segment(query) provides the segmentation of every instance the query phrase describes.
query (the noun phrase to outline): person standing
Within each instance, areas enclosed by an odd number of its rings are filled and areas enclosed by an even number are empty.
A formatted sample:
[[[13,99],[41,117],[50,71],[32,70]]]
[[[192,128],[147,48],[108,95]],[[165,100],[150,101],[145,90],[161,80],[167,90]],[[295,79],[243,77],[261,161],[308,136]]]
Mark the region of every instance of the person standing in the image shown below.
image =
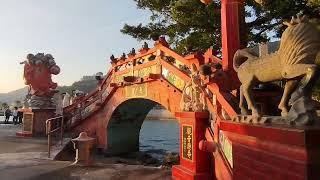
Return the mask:
[[[11,112],[9,108],[6,108],[5,113],[5,123],[6,125],[9,121],[10,115],[11,117]]]
[[[63,97],[62,104],[62,108],[69,106],[71,101],[70,99],[71,99],[70,95],[67,93],[65,93]]]
[[[12,114],[13,116],[13,121],[14,125],[16,125],[18,121],[18,108],[16,107],[15,106]]]
[[[23,114],[23,112],[21,108],[22,108],[21,106],[18,110],[18,116],[17,114],[18,118],[18,124],[22,124]]]
[[[70,100],[70,104],[71,106],[74,102],[75,104],[76,94],[76,90],[72,90]]]

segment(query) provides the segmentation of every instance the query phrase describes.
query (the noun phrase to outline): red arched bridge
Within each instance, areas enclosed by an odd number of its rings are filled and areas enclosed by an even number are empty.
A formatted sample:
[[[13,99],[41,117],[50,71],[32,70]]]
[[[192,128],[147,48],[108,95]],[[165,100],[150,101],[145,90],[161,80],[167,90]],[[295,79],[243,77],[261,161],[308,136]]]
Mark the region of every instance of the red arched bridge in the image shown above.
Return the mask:
[[[271,179],[316,179],[320,177],[320,153],[319,128],[296,128],[273,125],[256,125],[232,122],[232,119],[240,114],[238,107],[238,94],[239,82],[233,68],[232,59],[236,50],[240,48],[239,25],[239,13],[243,7],[243,0],[221,0],[222,30],[222,60],[214,56],[212,48],[203,54],[197,53],[182,56],[174,52],[162,37],[155,42],[155,46],[151,48],[143,47],[137,54],[131,53],[126,57],[113,59],[112,67],[100,82],[97,89],[68,107],[64,108],[64,118],[69,132],[75,136],[84,130],[91,136],[97,138],[97,147],[104,149],[114,154],[137,151],[139,147],[139,135],[141,126],[147,114],[156,104],[160,104],[175,115],[180,125],[180,166],[173,166],[173,178],[178,179]],[[190,70],[193,63],[198,67],[209,63],[221,63],[222,67],[214,77],[210,77],[203,85],[205,99],[207,106],[208,112],[181,112],[180,105],[183,89],[190,80]],[[277,96],[276,92],[267,90],[254,92],[254,96],[263,111],[276,113],[268,100]]]
[[[112,63],[112,67],[103,80],[100,81],[97,89],[87,96],[79,100],[74,104],[64,109],[64,113],[74,132],[87,131],[90,135],[98,137],[98,147],[105,148],[114,153],[120,153],[138,150],[139,146],[139,134],[141,126],[146,116],[153,107],[158,103],[174,114],[181,111],[180,106],[182,91],[185,86],[190,80],[190,65],[193,63],[198,66],[204,63],[204,57],[197,54],[193,54],[183,57],[173,51],[164,43],[157,41],[155,47],[150,49],[146,48],[142,48],[139,54],[131,55],[125,59],[118,59],[116,63]],[[223,112],[225,117],[235,116],[237,114],[227,101],[224,94],[220,92],[216,85],[212,84],[208,84],[206,99],[209,111],[213,113],[218,111],[217,103],[224,102]]]

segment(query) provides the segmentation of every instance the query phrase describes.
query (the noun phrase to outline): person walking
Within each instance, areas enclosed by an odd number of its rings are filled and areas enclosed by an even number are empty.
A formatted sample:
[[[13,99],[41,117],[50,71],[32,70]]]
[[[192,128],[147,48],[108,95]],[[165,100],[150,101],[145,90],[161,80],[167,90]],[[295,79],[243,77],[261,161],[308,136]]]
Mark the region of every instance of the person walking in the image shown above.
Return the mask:
[[[5,113],[5,123],[6,125],[9,121],[10,115],[11,117],[11,112],[9,108],[6,108]]]
[[[18,122],[18,108],[16,107],[15,106],[12,114],[13,116],[13,122],[15,126]]]
[[[22,124],[23,114],[23,112],[21,108],[22,108],[21,106],[18,110],[18,115],[17,113],[18,119],[18,124]]]

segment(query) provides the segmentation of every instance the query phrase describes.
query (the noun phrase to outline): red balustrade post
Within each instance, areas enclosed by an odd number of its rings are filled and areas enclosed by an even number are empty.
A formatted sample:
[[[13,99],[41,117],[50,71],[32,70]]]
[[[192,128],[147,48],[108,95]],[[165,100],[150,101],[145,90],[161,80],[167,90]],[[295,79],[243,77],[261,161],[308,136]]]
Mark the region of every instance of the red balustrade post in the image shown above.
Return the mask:
[[[172,171],[172,178],[176,180],[207,180],[212,179],[213,174],[212,170],[210,153],[203,151],[199,149],[199,142],[205,138],[205,132],[208,125],[209,114],[206,112],[179,112],[175,114],[177,118],[178,117],[180,125],[180,165],[173,166]]]
[[[240,47],[240,21],[241,23],[240,14],[242,13],[244,6],[244,0],[221,0],[221,17],[222,49],[222,54],[223,58],[222,63],[223,69],[228,72],[229,76],[231,76],[232,80],[236,80],[237,82],[237,76],[233,68],[233,57],[235,53]]]

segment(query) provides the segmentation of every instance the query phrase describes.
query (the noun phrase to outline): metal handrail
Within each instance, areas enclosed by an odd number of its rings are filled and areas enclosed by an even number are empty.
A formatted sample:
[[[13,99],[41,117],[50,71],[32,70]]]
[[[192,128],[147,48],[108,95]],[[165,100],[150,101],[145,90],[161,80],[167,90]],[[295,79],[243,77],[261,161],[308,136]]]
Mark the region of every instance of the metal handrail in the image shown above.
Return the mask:
[[[64,120],[63,116],[56,116],[58,117],[51,118],[47,120],[46,121],[46,133],[48,137],[48,158],[50,158],[51,152],[51,135],[56,132],[60,130],[60,136],[61,144],[62,146],[63,142]],[[57,123],[60,121],[58,120],[62,120],[60,122],[60,126],[56,127],[53,130],[52,127],[54,126],[52,126],[54,122]]]

